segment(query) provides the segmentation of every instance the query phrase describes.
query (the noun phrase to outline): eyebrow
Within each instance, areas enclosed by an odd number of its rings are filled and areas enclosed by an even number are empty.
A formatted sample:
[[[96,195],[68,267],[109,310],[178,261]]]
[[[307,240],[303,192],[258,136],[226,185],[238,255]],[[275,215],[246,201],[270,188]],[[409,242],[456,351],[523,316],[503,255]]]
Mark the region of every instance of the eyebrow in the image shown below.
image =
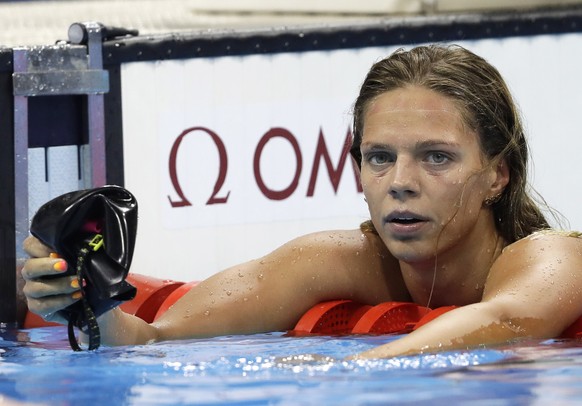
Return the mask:
[[[416,149],[425,149],[437,146],[446,146],[458,148],[460,144],[456,142],[445,141],[441,140],[427,140],[423,141],[420,141],[415,144]]]
[[[418,142],[414,144],[415,149],[427,149],[439,146],[445,146],[457,148],[461,145],[459,143],[440,140],[425,140]],[[383,143],[367,142],[362,142],[361,146],[365,146],[372,149],[392,149],[390,144]]]

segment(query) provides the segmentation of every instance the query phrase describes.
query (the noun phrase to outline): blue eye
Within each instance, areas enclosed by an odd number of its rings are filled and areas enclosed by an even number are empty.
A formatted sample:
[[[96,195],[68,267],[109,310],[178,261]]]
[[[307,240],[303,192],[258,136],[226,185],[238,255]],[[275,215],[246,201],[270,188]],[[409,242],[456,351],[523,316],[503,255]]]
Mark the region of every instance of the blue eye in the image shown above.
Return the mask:
[[[367,162],[371,165],[375,166],[379,166],[384,165],[391,162],[391,158],[389,153],[383,152],[379,152],[375,151],[377,152],[372,152],[365,154],[365,158]]]
[[[432,164],[439,165],[441,165],[449,162],[451,160],[450,159],[449,155],[441,152],[432,152],[428,154],[427,153],[426,161]]]

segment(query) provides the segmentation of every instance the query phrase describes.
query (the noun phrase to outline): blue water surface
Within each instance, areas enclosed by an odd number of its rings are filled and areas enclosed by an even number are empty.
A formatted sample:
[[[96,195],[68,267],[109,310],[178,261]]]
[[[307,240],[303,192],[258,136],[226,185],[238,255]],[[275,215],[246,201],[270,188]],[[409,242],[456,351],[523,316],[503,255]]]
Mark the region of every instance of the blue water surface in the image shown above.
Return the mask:
[[[582,401],[582,345],[577,341],[522,342],[501,348],[460,351],[395,358],[386,360],[344,361],[345,357],[393,340],[397,336],[288,337],[281,333],[223,337],[114,348],[102,347],[96,351],[75,353],[69,348],[64,327],[52,327],[30,330],[0,330],[0,392],[6,398],[22,402],[56,405],[175,405],[183,404],[288,405],[329,405],[442,404],[513,405],[539,403],[572,404]]]

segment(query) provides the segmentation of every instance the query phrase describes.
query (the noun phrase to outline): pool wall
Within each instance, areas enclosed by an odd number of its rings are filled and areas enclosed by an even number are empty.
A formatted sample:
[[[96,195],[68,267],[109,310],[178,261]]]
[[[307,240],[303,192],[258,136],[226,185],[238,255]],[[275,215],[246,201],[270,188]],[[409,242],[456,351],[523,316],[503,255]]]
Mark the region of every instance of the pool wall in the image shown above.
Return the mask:
[[[44,201],[68,191],[105,183],[124,185],[140,200],[140,229],[132,271],[148,275],[185,281],[202,279],[222,268],[262,254],[299,234],[329,228],[353,228],[366,218],[366,209],[346,143],[350,133],[350,107],[369,65],[399,47],[430,42],[460,43],[490,60],[506,78],[525,116],[535,166],[533,184],[549,203],[569,219],[571,228],[582,229],[582,215],[576,207],[582,192],[571,187],[582,142],[577,117],[582,101],[582,52],[582,7],[572,7],[530,12],[463,14],[367,20],[359,24],[307,27],[280,27],[267,30],[210,31],[149,36],[130,35],[107,39],[111,32],[96,26],[104,42],[72,36],[68,44],[0,49],[0,308],[0,323],[19,322],[25,309],[18,297],[18,271],[25,257],[20,246],[27,233],[29,219]],[[192,269],[192,256],[183,253],[193,249],[205,255],[196,256],[196,269]],[[56,78],[70,79],[46,85],[46,70]],[[16,73],[31,73],[28,89]],[[152,260],[152,253],[164,258],[164,267]]]

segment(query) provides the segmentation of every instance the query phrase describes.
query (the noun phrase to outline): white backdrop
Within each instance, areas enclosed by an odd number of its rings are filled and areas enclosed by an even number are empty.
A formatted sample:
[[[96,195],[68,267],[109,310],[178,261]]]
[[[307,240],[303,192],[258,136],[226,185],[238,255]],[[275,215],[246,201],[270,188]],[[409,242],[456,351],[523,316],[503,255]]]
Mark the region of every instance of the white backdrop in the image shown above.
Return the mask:
[[[396,46],[335,51],[129,63],[122,66],[123,123],[126,185],[137,197],[140,205],[139,235],[132,271],[157,276],[189,281],[202,279],[224,268],[262,255],[294,237],[309,232],[335,228],[356,228],[367,216],[363,195],[359,193],[350,158],[341,160],[343,146],[350,127],[351,107],[365,74],[372,63],[392,52]],[[582,229],[582,214],[577,208],[582,199],[582,188],[578,187],[578,159],[582,149],[578,118],[582,109],[582,34],[570,34],[459,42],[496,65],[508,82],[523,113],[532,151],[532,183],[550,205],[569,219],[571,228]]]

